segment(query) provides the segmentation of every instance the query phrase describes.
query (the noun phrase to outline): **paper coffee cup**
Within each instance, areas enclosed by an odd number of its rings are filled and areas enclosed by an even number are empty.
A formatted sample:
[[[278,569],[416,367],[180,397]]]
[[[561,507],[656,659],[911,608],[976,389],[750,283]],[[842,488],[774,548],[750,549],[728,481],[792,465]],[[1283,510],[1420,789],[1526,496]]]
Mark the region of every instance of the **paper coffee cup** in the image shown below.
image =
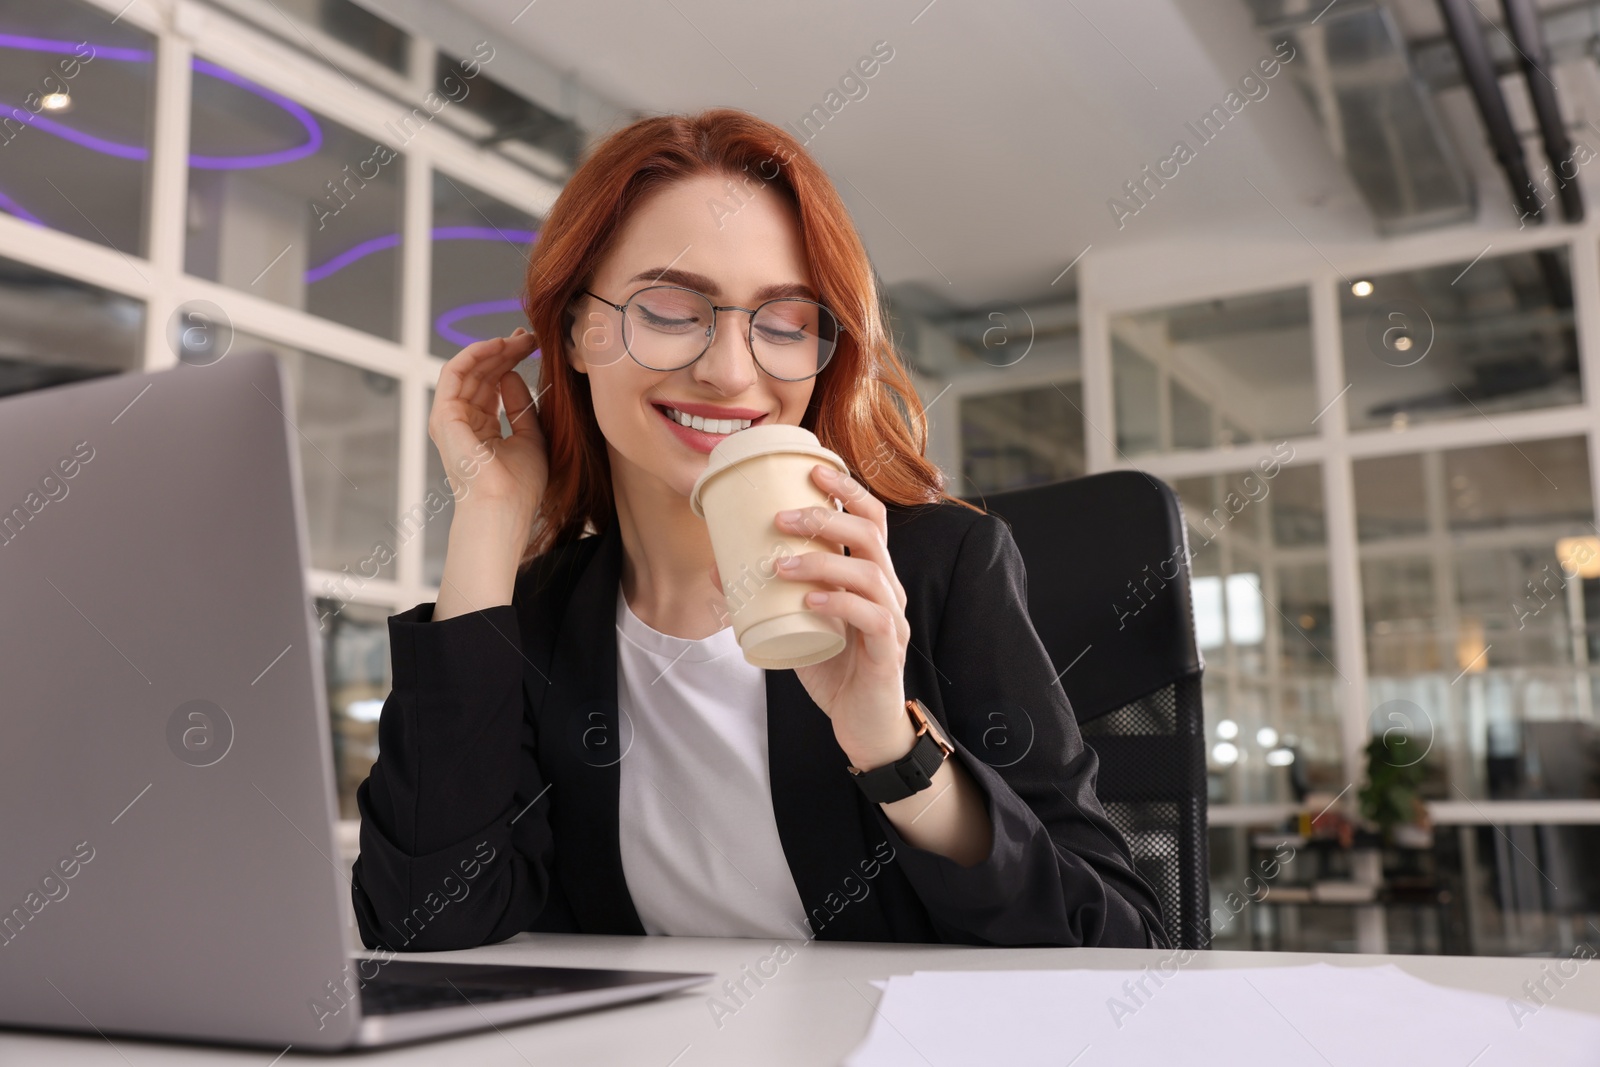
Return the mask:
[[[779,575],[776,564],[786,556],[818,551],[844,555],[837,543],[778,527],[777,511],[818,506],[835,507],[831,497],[817,486],[809,472],[821,460],[848,474],[845,462],[803,427],[777,423],[752,426],[728,436],[711,451],[707,468],[696,481],[690,495],[691,510],[707,522],[731,622],[747,663],[767,669],[787,669],[819,663],[844,650],[847,624],[806,607],[804,598],[810,591],[833,591],[835,586],[786,578]]]

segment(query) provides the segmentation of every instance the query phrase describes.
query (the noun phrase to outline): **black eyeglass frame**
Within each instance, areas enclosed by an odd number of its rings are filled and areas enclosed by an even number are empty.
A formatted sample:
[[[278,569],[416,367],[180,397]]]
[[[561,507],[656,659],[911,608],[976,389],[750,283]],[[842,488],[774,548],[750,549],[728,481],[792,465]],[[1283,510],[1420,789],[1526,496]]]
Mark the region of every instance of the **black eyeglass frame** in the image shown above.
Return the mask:
[[[579,292],[598,300],[622,314],[626,323],[626,310],[642,293],[662,289],[675,289],[693,294],[704,300],[712,309],[712,318],[704,347],[694,358],[675,368],[657,368],[646,365],[633,353],[627,343],[626,331],[623,336],[625,352],[641,366],[654,371],[675,371],[690,366],[704,356],[714,342],[717,325],[717,312],[732,310],[745,312],[750,316],[746,331],[747,347],[757,365],[765,374],[782,381],[799,382],[816,377],[832,359],[833,351],[829,352],[827,360],[812,373],[801,378],[786,378],[774,374],[764,366],[754,352],[753,337],[754,319],[761,309],[772,303],[787,301],[809,303],[828,313],[833,319],[837,333],[842,334],[848,330],[833,310],[820,302],[797,297],[775,297],[752,309],[736,305],[719,306],[714,304],[709,297],[697,290],[684,286],[665,284],[644,287],[630,295],[626,304],[616,304],[585,288]],[[836,351],[838,342],[837,336],[833,344]]]

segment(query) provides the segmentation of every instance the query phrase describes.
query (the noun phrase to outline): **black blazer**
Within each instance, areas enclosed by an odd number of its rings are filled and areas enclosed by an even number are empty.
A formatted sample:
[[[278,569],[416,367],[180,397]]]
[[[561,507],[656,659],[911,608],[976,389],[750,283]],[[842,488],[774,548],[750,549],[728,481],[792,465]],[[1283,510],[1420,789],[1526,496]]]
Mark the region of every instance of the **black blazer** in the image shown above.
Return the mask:
[[[1096,755],[1082,742],[1071,707],[1028,616],[1023,563],[1007,525],[996,517],[943,503],[888,509],[888,547],[906,594],[910,634],[904,689],[934,713],[987,800],[994,842],[990,857],[971,868],[907,843],[853,782],[830,723],[789,669],[766,671],[770,779],[777,830],[811,929],[796,934],[830,940],[1020,945],[1166,947],[1158,903],[1095,796]],[[618,715],[615,610],[623,546],[614,520],[602,534],[569,541],[542,556],[517,578],[513,603],[433,623],[431,602],[388,618],[394,681],[379,720],[380,756],[357,794],[362,821],[352,893],[362,939],[369,948],[432,950],[479,946],[525,930],[644,934],[626,884],[619,851],[619,763],[632,739],[627,717]]]

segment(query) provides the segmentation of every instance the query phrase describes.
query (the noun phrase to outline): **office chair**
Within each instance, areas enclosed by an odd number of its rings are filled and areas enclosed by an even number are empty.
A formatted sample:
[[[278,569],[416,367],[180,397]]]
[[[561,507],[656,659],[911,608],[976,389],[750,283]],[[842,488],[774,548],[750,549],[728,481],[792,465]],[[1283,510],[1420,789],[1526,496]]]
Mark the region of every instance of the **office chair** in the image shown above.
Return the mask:
[[[1182,948],[1205,948],[1210,942],[1207,829],[1207,792],[1201,688],[1202,659],[1196,644],[1190,596],[1187,534],[1176,495],[1164,482],[1139,472],[1118,470],[1042,486],[966,498],[1007,522],[1025,562],[1029,615],[1057,670],[1085,739],[1099,757],[1098,794],[1109,818],[1127,839],[1137,868],[1157,892],[1170,942]]]

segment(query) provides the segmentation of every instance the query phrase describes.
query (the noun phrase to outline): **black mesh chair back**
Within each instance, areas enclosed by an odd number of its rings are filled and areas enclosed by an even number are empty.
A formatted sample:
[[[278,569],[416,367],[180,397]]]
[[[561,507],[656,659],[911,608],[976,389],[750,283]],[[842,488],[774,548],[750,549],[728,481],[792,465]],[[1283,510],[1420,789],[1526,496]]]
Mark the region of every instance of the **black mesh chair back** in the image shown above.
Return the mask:
[[[1057,670],[1086,741],[1100,758],[1097,791],[1108,816],[1128,840],[1135,863],[1161,899],[1166,930],[1174,946],[1203,949],[1210,942],[1204,736],[1201,690],[1202,659],[1196,644],[1190,595],[1187,534],[1176,495],[1164,482],[1137,471],[1116,471],[1043,486],[967,498],[1008,523],[1026,565],[1029,615]]]

